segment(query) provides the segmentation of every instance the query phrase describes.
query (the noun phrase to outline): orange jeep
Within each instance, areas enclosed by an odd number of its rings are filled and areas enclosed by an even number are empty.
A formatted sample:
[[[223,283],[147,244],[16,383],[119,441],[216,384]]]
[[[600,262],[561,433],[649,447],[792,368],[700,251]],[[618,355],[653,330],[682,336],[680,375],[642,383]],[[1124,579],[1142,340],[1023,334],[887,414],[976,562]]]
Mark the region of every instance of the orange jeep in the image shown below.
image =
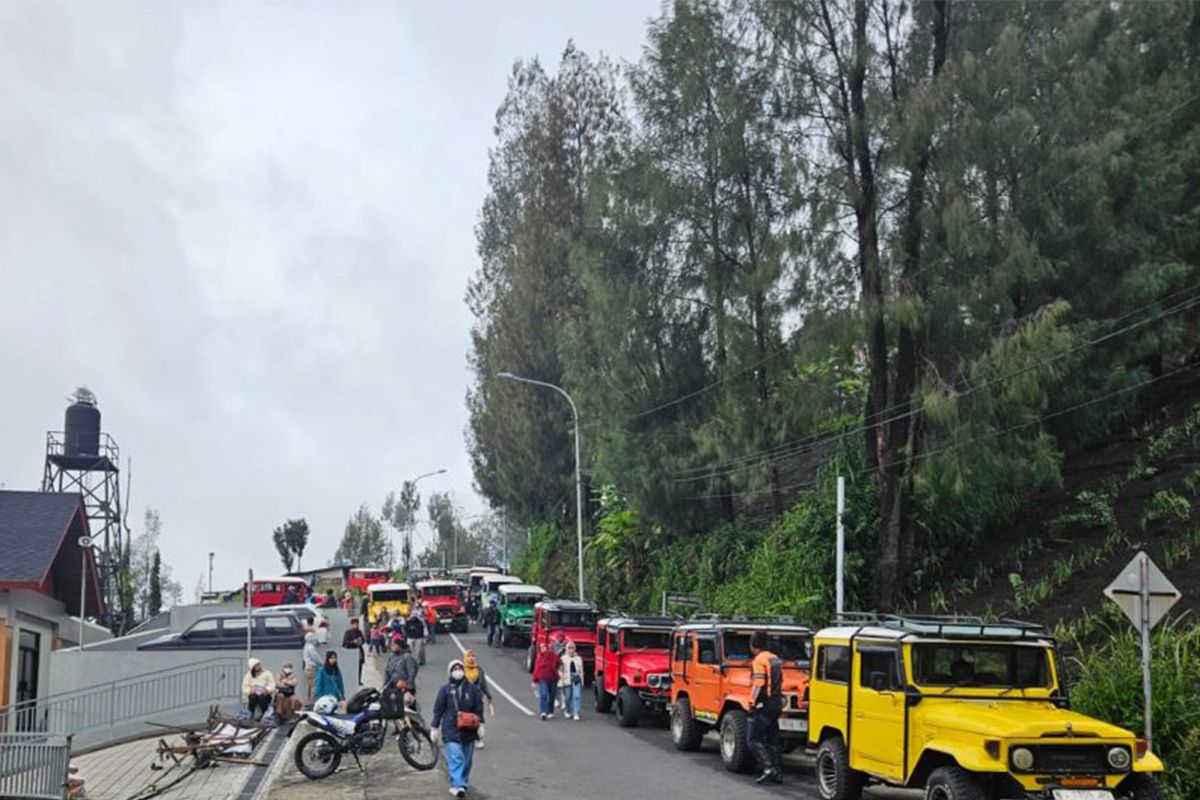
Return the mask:
[[[757,618],[741,617],[724,618],[705,614],[694,618],[674,631],[671,655],[671,731],[674,744],[679,750],[697,750],[706,731],[717,729],[720,734],[720,752],[726,768],[732,771],[748,771],[755,762],[747,744],[747,727],[751,693],[751,667],[750,636],[757,631],[765,631],[769,640],[769,650],[783,661],[783,713],[779,722],[785,750],[789,751],[806,743],[808,726],[808,690],[813,632],[788,617]]]

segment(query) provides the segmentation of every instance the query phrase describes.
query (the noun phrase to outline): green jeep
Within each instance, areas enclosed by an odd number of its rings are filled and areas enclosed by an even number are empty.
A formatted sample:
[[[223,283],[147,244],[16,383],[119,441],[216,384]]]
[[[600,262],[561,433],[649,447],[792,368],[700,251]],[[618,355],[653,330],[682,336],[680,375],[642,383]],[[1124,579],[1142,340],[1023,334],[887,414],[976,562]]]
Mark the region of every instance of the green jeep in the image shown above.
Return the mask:
[[[498,590],[499,596],[498,609],[500,617],[501,645],[505,647],[513,646],[521,642],[528,642],[532,631],[535,605],[547,597],[547,592],[539,586],[526,584],[506,584],[500,586]]]

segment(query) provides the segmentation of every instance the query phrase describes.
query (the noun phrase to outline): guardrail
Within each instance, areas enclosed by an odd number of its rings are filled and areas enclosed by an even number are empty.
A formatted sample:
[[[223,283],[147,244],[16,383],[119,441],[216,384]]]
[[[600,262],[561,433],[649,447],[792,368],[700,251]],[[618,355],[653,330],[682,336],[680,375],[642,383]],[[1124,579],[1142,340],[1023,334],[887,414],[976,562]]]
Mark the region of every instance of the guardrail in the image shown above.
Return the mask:
[[[72,741],[71,737],[60,734],[34,733],[0,733],[0,798],[30,798],[34,800],[61,800],[67,796],[68,773]]]
[[[201,712],[209,706],[240,698],[242,673],[244,669],[243,658],[230,656],[147,673],[12,705],[0,711],[0,732],[45,734],[58,731],[70,733],[76,747],[88,748],[147,730],[144,723],[152,720],[162,722],[167,715],[170,722],[186,722],[177,713],[187,709]]]

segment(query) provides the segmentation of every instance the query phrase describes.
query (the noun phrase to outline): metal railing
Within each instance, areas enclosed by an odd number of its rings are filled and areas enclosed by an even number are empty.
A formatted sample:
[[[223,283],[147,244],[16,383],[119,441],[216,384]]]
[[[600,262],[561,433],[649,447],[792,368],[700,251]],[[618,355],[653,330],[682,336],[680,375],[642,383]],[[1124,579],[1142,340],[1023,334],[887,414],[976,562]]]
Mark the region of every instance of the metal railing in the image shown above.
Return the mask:
[[[240,697],[243,662],[240,656],[213,659],[112,681],[94,686],[11,705],[0,711],[0,732],[65,732],[72,735],[76,747],[91,747],[146,730],[145,721],[184,723],[177,712],[192,710],[201,712],[209,706]]]
[[[0,798],[30,798],[36,800],[62,800],[67,794],[68,773],[72,742],[71,737],[60,734],[34,733],[0,733]]]

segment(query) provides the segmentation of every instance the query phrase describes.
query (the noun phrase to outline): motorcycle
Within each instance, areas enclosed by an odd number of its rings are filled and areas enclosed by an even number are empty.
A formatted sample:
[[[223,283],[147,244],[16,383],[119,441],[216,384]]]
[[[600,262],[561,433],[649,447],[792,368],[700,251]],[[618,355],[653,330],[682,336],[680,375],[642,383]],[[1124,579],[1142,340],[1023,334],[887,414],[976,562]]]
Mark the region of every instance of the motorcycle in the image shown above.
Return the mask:
[[[333,712],[337,702],[322,703],[333,698],[320,698],[312,711],[302,711],[300,721],[318,729],[304,736],[295,747],[294,761],[299,771],[311,780],[326,778],[337,770],[345,754],[352,756],[360,771],[364,769],[358,756],[373,755],[383,749],[390,731],[398,743],[401,756],[416,770],[429,770],[436,766],[440,753],[438,745],[433,741],[416,704],[406,705],[400,718],[388,719],[383,716],[379,691],[367,688],[352,700],[353,713],[339,714]]]

